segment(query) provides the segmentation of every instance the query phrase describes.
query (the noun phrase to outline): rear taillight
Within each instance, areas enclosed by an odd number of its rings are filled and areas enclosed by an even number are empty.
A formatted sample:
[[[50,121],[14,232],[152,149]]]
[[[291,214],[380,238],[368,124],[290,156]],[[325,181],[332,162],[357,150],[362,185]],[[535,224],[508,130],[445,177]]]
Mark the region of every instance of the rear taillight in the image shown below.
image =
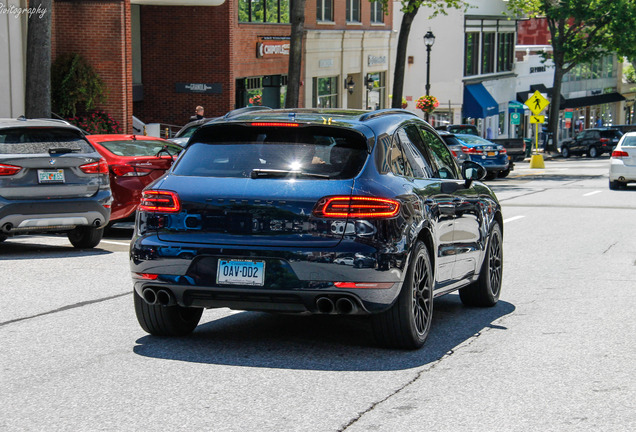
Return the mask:
[[[500,148],[498,148],[499,155],[500,154],[507,154],[507,149],[506,149],[502,147]]]
[[[79,167],[84,173],[89,174],[108,174],[108,165],[105,159],[102,158],[97,162],[86,164]]]
[[[355,196],[351,197],[347,196],[336,196],[334,197],[326,197],[320,200],[313,211],[314,216],[330,218],[387,218],[392,217],[398,214],[400,207],[400,202],[391,199]]]
[[[462,151],[467,154],[483,154],[483,151],[472,147],[462,147]]]
[[[286,122],[253,122],[252,121],[251,126],[280,127],[298,127],[299,125],[298,123]]]
[[[119,176],[145,176],[151,173],[153,171],[150,169],[136,167],[129,165],[113,165],[110,167],[114,175]]]
[[[170,213],[176,213],[180,211],[180,204],[178,196],[176,193],[170,191],[150,190],[142,192],[142,197],[138,208],[140,211]]]
[[[610,139],[606,138],[600,138],[600,142],[602,143],[606,143],[610,142]]]
[[[615,151],[612,152],[611,157],[614,158],[618,158],[629,157],[629,155],[627,152],[615,150]]]
[[[23,167],[17,166],[4,164],[0,164],[0,176],[6,176],[13,175],[19,172],[22,168]]]

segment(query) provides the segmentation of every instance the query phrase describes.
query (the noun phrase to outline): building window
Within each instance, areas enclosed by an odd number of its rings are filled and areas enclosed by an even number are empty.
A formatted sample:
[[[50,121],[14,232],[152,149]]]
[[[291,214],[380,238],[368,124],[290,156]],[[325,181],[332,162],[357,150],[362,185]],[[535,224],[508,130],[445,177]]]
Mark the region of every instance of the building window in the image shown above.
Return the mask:
[[[498,33],[498,52],[497,71],[500,72],[513,71],[514,47],[514,33],[509,32],[507,33]]]
[[[372,2],[371,3],[370,22],[376,24],[380,23],[384,23],[384,13],[382,5],[382,1],[376,0]]]
[[[349,23],[360,23],[360,0],[346,0],[346,21]]]
[[[476,75],[479,73],[479,33],[475,32],[469,32],[465,34],[465,69],[464,74],[465,76]]]
[[[316,15],[318,22],[324,21],[331,22],[333,21],[333,0],[317,0],[316,3],[317,8]]]
[[[239,22],[248,23],[246,22],[257,23],[289,23],[290,5],[290,0],[239,0]]]
[[[491,73],[495,72],[495,33],[482,33],[482,69],[481,73],[484,74]]]
[[[313,107],[318,108],[337,108],[338,92],[337,77],[315,77],[313,80]]]

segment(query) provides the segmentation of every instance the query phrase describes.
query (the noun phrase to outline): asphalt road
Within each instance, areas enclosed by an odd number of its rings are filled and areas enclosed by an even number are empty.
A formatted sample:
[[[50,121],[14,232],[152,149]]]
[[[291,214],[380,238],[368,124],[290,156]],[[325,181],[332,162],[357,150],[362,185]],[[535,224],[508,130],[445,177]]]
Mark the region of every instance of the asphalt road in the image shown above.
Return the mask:
[[[0,243],[0,430],[15,431],[147,431],[196,430],[219,431],[636,431],[635,318],[636,256],[636,186],[618,192],[608,190],[608,158],[546,161],[546,169],[529,169],[527,163],[520,163],[508,178],[490,181],[504,207],[504,283],[500,302],[493,309],[464,308],[455,294],[436,300],[432,331],[424,348],[417,351],[393,351],[376,348],[366,321],[353,318],[299,317],[224,310],[207,310],[194,334],[181,340],[150,337],[138,325],[134,315],[127,259],[128,230],[107,237],[96,250],[75,251],[64,237],[25,236]]]

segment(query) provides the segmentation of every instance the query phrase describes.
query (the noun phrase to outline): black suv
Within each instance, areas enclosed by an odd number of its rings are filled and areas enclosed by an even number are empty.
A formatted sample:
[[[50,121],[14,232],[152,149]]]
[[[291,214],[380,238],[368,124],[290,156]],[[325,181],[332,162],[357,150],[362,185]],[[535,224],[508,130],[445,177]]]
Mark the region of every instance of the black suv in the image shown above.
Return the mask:
[[[467,305],[492,306],[498,301],[502,279],[503,257],[503,225],[501,208],[494,193],[480,181],[487,173],[481,165],[467,160],[460,169],[444,141],[426,122],[406,110],[268,110],[233,115],[206,123],[197,130],[169,172],[143,192],[130,251],[136,316],[142,328],[153,335],[178,336],[194,331],[205,308],[228,308],[304,314],[344,314],[369,316],[376,337],[382,345],[401,348],[418,348],[424,343],[431,327],[434,297],[458,290],[462,301]]]
[[[564,141],[561,147],[561,153],[564,158],[568,158],[571,155],[578,155],[587,154],[588,157],[595,158],[600,156],[605,153],[611,154],[612,150],[617,144],[623,134],[619,130],[610,128],[591,128],[585,130],[572,139]]]
[[[112,197],[109,183],[108,164],[85,138],[81,130],[63,121],[49,120],[31,120],[19,119],[0,119],[0,242],[14,235],[41,233],[67,233],[70,242],[77,248],[91,248],[99,244],[103,234],[103,229],[109,221]]]

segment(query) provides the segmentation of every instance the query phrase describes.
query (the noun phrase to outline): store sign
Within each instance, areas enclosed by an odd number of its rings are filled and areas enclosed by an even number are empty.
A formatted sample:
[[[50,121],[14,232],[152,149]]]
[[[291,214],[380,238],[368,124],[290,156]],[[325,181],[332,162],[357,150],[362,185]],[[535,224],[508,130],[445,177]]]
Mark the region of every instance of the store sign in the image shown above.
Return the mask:
[[[333,67],[334,64],[333,59],[324,59],[319,61],[319,67],[322,68],[329,68]]]
[[[257,45],[257,50],[256,54],[257,58],[281,56],[288,56],[290,47],[290,38],[282,36],[267,36],[265,37],[261,37]]]
[[[222,93],[222,83],[175,83],[175,91],[178,93],[189,93],[212,94],[218,94]]]
[[[368,58],[368,66],[382,65],[386,64],[387,60],[387,56],[379,56],[369,55]]]

